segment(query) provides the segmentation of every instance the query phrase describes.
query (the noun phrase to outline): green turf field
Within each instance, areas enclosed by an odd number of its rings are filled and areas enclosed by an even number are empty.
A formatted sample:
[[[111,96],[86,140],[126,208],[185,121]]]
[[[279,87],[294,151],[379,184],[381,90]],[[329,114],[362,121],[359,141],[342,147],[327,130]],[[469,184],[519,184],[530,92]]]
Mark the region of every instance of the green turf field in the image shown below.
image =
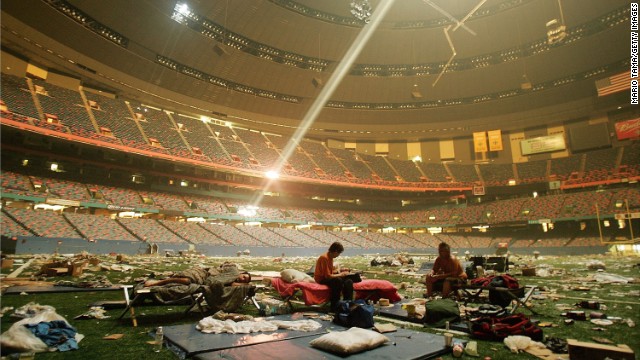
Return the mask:
[[[510,260],[515,264],[510,273],[519,279],[521,285],[536,285],[544,289],[531,302],[534,308],[540,315],[533,315],[534,319],[553,326],[543,328],[545,335],[591,342],[594,337],[607,339],[617,344],[625,344],[631,347],[637,354],[640,350],[640,339],[638,327],[630,327],[628,322],[618,321],[601,331],[593,330],[597,326],[588,321],[577,321],[572,325],[566,325],[560,309],[563,305],[572,306],[583,300],[596,300],[608,308],[603,312],[609,316],[640,323],[640,283],[610,284],[593,281],[596,270],[588,270],[588,263],[595,260],[604,262],[608,273],[636,279],[640,279],[639,256],[627,256],[599,255],[574,257],[543,257],[539,258],[511,256]],[[130,318],[117,319],[122,310],[118,309],[107,311],[108,319],[73,320],[73,318],[88,311],[88,305],[96,301],[107,300],[123,300],[122,291],[90,291],[90,292],[13,295],[3,295],[1,299],[3,308],[9,307],[18,308],[30,302],[55,307],[58,314],[63,316],[85,337],[79,344],[80,350],[67,352],[39,353],[37,359],[139,359],[143,357],[151,357],[155,359],[177,359],[176,355],[166,349],[157,354],[147,342],[153,340],[149,335],[156,327],[197,322],[202,317],[197,313],[187,316],[183,315],[184,306],[145,306],[137,309],[138,327],[133,327]],[[316,257],[302,258],[284,258],[282,262],[277,262],[272,258],[243,257],[225,258],[194,258],[128,257],[124,261],[133,269],[126,271],[87,269],[83,272],[82,281],[105,275],[113,284],[127,283],[132,284],[154,272],[160,278],[165,272],[179,270],[198,264],[205,266],[215,266],[227,261],[238,263],[243,268],[250,271],[279,271],[290,268],[306,271],[313,265]],[[420,297],[425,289],[414,272],[426,258],[414,257],[415,267],[370,267],[372,256],[364,256],[337,258],[343,266],[364,270],[367,277],[389,280],[401,287],[400,293],[407,298]],[[513,355],[501,342],[478,341],[478,348],[481,358],[488,355],[493,359],[536,358],[528,354]],[[524,266],[546,267],[551,274],[547,277],[523,277],[520,268]],[[34,262],[18,276],[28,278],[32,275],[36,275],[44,259]],[[6,311],[0,323],[3,332],[18,319],[11,316],[14,311]],[[102,265],[117,263],[115,257],[99,256]],[[246,304],[241,312],[257,316],[256,308]],[[120,340],[103,340],[109,334],[125,334]],[[272,289],[264,288],[258,292],[279,297]],[[67,275],[46,280],[78,280]],[[17,263],[13,268],[3,270],[3,275],[19,267]],[[526,309],[520,309],[524,314],[531,315]],[[428,328],[418,328],[422,331],[434,331]],[[3,280],[3,286],[10,282]]]

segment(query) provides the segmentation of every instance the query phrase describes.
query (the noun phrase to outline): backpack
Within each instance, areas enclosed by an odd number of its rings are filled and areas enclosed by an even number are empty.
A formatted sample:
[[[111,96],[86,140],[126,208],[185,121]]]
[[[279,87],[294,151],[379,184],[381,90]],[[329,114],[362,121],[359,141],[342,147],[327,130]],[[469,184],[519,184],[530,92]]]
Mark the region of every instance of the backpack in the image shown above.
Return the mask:
[[[437,299],[426,303],[425,306],[426,310],[424,318],[425,323],[432,327],[440,328],[445,326],[446,322],[454,323],[460,320],[460,312],[458,304],[453,299]]]
[[[336,324],[348,327],[373,328],[374,324],[373,316],[374,312],[374,306],[367,304],[362,298],[354,301],[340,301],[337,312],[333,320]]]
[[[530,319],[523,314],[514,314],[502,318],[482,317],[472,320],[470,327],[472,337],[483,340],[492,340],[501,341],[505,338],[512,335],[521,335],[529,337],[533,340],[538,341],[542,341],[543,337],[542,329],[530,321]]]

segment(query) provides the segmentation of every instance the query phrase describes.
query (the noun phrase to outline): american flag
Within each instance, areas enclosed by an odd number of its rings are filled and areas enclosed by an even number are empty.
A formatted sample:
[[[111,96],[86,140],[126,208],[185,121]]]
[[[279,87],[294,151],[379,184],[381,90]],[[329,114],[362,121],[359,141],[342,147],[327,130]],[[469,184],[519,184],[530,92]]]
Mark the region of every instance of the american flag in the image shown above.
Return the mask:
[[[631,83],[630,70],[610,77],[598,80],[595,83],[597,90],[599,96],[604,96],[629,89],[630,89],[630,81]]]

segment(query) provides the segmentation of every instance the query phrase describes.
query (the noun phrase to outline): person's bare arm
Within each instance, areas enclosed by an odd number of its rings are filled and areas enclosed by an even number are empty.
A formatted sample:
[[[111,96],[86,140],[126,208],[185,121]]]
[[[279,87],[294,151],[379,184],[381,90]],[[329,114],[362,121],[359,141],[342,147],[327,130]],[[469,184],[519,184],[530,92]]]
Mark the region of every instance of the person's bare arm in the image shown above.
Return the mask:
[[[189,278],[179,277],[170,277],[172,278],[168,278],[160,280],[149,280],[145,281],[144,286],[145,287],[157,286],[161,286],[172,283],[185,285],[189,285],[191,282]]]
[[[348,271],[341,271],[340,273],[336,272],[331,274],[330,277],[335,278],[344,277],[350,274],[349,273]]]

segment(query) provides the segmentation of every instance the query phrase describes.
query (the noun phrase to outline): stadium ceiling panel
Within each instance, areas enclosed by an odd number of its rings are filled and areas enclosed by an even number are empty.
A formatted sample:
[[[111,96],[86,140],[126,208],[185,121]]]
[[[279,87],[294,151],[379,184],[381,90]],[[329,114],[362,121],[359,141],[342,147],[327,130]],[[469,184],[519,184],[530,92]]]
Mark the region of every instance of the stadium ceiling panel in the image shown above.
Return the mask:
[[[629,70],[629,2],[622,0],[397,0],[379,24],[309,130],[310,137],[374,141],[411,140],[412,135],[438,129],[429,136],[450,138],[496,127],[506,131],[566,121],[615,108],[628,98],[614,95],[598,97],[596,81]],[[369,27],[367,5],[374,14],[386,0],[228,0],[224,1],[116,0],[23,0],[2,2],[2,49],[27,58],[33,63],[81,79],[84,85],[113,90],[121,97],[139,99],[158,106],[196,114],[225,114],[225,119],[256,129],[282,133],[294,132],[361,31]]]

